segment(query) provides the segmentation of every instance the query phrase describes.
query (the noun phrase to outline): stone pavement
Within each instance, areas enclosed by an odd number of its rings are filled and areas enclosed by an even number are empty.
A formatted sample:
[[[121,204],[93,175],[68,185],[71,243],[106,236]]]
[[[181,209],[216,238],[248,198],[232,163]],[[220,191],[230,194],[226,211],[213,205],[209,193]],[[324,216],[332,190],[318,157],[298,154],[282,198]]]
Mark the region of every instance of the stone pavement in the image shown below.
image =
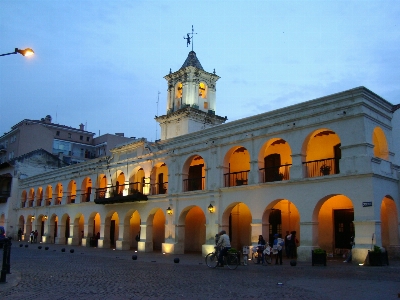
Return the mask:
[[[286,259],[283,265],[256,265],[250,262],[245,266],[240,266],[235,270],[224,268],[211,269],[206,266],[203,258],[200,254],[166,255],[159,253],[136,253],[132,251],[115,251],[111,249],[102,249],[50,244],[42,244],[42,249],[38,249],[39,244],[31,244],[27,247],[20,247],[21,242],[13,242],[11,256],[11,274],[7,274],[7,283],[0,283],[0,299],[238,299],[251,299],[255,298],[270,299],[386,299],[399,299],[400,287],[400,261],[390,261],[390,266],[379,267],[361,266],[343,263],[342,260],[328,261],[327,266],[313,266],[309,263],[298,262],[297,266],[291,267]],[[174,258],[180,258],[180,263],[174,263]],[[137,255],[137,260],[132,260],[132,255]],[[66,251],[62,252],[63,247]],[[74,253],[69,252],[73,249]]]

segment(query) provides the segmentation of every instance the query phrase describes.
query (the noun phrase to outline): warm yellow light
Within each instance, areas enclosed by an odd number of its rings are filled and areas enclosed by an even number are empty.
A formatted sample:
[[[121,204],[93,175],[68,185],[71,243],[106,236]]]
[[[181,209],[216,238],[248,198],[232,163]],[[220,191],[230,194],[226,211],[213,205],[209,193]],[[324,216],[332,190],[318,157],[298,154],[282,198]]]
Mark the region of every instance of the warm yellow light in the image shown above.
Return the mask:
[[[173,213],[171,208],[169,207],[168,206],[167,210],[166,210],[168,215],[172,215],[172,213]]]
[[[17,52],[24,56],[31,56],[35,53],[34,52],[31,48],[27,48],[23,50],[21,50],[17,48],[16,47],[15,52]]]
[[[210,205],[208,207],[208,211],[211,213],[213,213],[215,209],[213,205],[210,203]]]

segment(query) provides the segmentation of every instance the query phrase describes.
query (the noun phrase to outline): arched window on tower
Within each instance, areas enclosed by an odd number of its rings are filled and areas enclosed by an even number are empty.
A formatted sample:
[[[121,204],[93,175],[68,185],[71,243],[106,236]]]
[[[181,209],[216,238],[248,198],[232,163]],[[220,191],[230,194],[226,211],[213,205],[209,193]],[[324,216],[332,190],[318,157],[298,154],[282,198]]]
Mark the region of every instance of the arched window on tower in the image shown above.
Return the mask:
[[[201,82],[199,85],[199,97],[203,98],[204,99],[208,98],[207,97],[207,85],[205,83]]]
[[[176,84],[175,93],[175,100],[174,109],[175,111],[180,109],[182,105],[182,98],[183,90],[183,86],[181,82],[179,82]]]

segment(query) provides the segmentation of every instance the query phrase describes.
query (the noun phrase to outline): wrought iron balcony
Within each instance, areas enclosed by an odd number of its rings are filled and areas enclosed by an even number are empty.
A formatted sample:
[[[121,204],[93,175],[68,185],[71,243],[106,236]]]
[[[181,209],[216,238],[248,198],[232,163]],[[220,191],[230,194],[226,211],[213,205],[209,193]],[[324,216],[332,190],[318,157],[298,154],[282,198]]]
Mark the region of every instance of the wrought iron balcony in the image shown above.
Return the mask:
[[[244,171],[232,172],[224,174],[224,186],[227,187],[237,186],[246,185],[248,184],[248,176],[249,170]]]

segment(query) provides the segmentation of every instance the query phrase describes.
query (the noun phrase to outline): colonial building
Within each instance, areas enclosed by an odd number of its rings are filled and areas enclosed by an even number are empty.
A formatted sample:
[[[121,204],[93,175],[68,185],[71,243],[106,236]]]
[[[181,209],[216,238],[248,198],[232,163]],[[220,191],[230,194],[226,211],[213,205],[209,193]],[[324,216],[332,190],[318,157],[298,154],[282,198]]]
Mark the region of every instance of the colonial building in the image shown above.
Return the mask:
[[[299,243],[297,251],[299,260],[311,260],[311,249],[322,248],[335,255],[348,248],[351,236],[355,236],[354,262],[363,262],[372,243],[385,247],[391,256],[400,256],[399,231],[399,166],[395,162],[400,152],[395,146],[400,137],[392,122],[398,112],[393,105],[364,87],[357,88],[224,124],[227,118],[216,115],[216,81],[220,78],[213,72],[205,72],[192,50],[181,69],[164,77],[168,83],[167,110],[165,115],[155,117],[161,126],[161,140],[153,143],[142,138],[114,148],[110,157],[100,158],[19,180],[19,193],[10,199],[16,214],[4,217],[6,226],[21,227],[26,234],[37,228],[41,242],[90,246],[95,239],[98,247],[112,247],[117,249],[177,253],[196,250],[205,254],[213,249],[215,234],[222,229],[228,231],[234,248],[256,244],[260,233],[271,242],[271,234],[296,230]],[[46,201],[37,201],[42,190]]]

